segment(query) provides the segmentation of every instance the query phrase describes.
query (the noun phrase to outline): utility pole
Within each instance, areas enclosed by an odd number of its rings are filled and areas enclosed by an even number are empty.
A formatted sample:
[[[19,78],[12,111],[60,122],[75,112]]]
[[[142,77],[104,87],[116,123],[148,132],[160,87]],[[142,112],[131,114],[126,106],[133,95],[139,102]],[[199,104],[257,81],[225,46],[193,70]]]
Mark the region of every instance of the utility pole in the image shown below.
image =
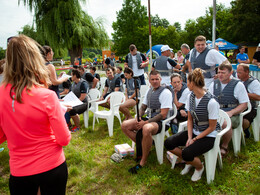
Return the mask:
[[[152,50],[152,43],[151,28],[151,24],[150,9],[150,0],[148,0],[148,10],[149,24],[149,40],[150,54],[150,61],[149,59],[150,63],[150,69],[151,71],[152,63],[152,53],[153,55]]]
[[[213,16],[212,31],[212,48],[215,48],[216,32],[216,0],[213,0]]]

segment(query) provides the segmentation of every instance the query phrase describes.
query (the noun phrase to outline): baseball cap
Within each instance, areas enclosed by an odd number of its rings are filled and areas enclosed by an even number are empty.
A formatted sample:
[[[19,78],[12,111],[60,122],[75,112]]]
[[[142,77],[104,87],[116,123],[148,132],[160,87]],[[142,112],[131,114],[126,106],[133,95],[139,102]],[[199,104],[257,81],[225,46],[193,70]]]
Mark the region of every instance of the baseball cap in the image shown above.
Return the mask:
[[[169,50],[171,51],[174,50],[167,45],[163,45],[161,48],[161,52],[162,52]]]

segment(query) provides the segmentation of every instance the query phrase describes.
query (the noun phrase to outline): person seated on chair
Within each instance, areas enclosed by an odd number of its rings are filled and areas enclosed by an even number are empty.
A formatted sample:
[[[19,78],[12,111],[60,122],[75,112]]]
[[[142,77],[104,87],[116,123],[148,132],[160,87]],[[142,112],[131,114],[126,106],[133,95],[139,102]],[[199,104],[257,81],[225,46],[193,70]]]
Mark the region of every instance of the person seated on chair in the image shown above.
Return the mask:
[[[70,92],[71,88],[71,78],[69,78],[69,79],[61,84],[62,86],[62,90],[64,91],[60,92],[61,99],[63,97]],[[61,78],[63,74],[65,74],[67,73],[63,71],[60,73],[58,78]]]
[[[178,126],[179,122],[182,122],[187,120],[188,118],[187,112],[185,108],[185,103],[186,105],[187,98],[190,93],[190,91],[188,87],[187,89],[187,84],[182,81],[182,77],[181,75],[177,73],[173,73],[171,76],[171,84],[173,88],[174,94],[174,104],[176,105],[178,113],[177,111],[176,121],[177,120],[174,125]],[[173,131],[173,133],[178,133],[174,131]]]
[[[250,113],[246,114],[243,119],[243,127],[246,139],[250,137],[250,133],[249,128],[250,126],[257,114],[257,105],[256,101],[260,101],[260,84],[258,80],[254,77],[249,74],[249,65],[247,64],[242,63],[237,66],[237,74],[238,78],[242,81],[245,86],[246,89],[251,103],[252,108]]]
[[[247,103],[249,102],[249,98],[248,97],[247,92],[243,83],[233,77],[231,77],[232,73],[232,65],[227,61],[225,61],[219,66],[218,71],[218,79],[214,80],[214,81],[209,87],[209,89],[210,93],[214,94],[216,99],[219,103],[220,104],[220,108],[228,114],[231,120],[232,124],[231,128],[224,136],[223,134],[222,143],[220,147],[221,149],[221,153],[224,157],[227,154],[228,150],[228,145],[232,137],[232,129],[238,128],[239,124],[239,114],[243,112],[247,107]]]
[[[86,81],[88,82],[89,88],[89,89],[94,88],[92,89],[96,88],[97,84],[99,81],[98,79],[93,76],[90,72],[86,72],[83,66],[79,66],[78,69],[79,73],[80,71],[81,78],[82,78]]]
[[[90,67],[90,73],[96,78],[100,81],[100,76],[97,72],[96,74],[96,67],[92,66],[94,67]]]
[[[172,95],[168,88],[161,86],[161,77],[159,71],[154,70],[149,73],[149,81],[152,87],[148,90],[144,98],[144,100],[139,111],[140,115],[140,118],[131,119],[124,121],[121,126],[122,130],[132,141],[136,142],[137,151],[137,153],[141,145],[141,153],[137,154],[137,162],[140,159],[140,163],[133,167],[128,170],[130,173],[135,174],[141,168],[145,165],[153,142],[152,135],[155,135],[161,132],[162,128],[162,122],[167,116],[169,110],[172,109]],[[148,110],[148,117],[142,117],[145,113],[146,109]],[[168,127],[165,128],[168,129]]]
[[[122,70],[122,66],[121,68],[120,66],[116,68],[116,72],[115,76],[121,77],[122,82],[125,83],[125,79],[124,72]]]
[[[122,82],[120,77],[115,77],[112,69],[111,68],[107,68],[106,71],[107,78],[105,84],[104,90],[102,95],[99,100],[103,100],[111,93],[115,91],[123,91],[122,88]],[[108,108],[110,107],[109,103],[109,99],[108,102],[99,105]]]
[[[190,91],[192,91],[188,96],[185,106],[188,112],[188,131],[182,131],[166,139],[164,143],[166,149],[169,150],[180,158],[186,161],[186,167],[181,171],[181,175],[184,175],[188,173],[190,169],[194,166],[195,170],[191,178],[192,181],[198,181],[201,177],[204,170],[204,167],[200,160],[198,156],[199,156],[213,148],[215,139],[219,125],[217,125],[217,122],[219,110],[219,103],[215,100],[213,95],[205,90],[205,83],[203,74],[201,68],[196,68],[193,72],[189,73],[187,81],[187,85]],[[180,146],[186,146],[183,150],[178,147]]]
[[[126,99],[124,103],[124,104],[121,105],[119,109],[125,116],[125,120],[131,119],[133,118],[130,113],[129,108],[131,108],[135,106],[138,100],[136,101],[135,85],[133,76],[133,72],[131,68],[126,67],[124,71],[125,76],[126,80],[126,86],[125,93]],[[137,93],[139,94],[140,85],[140,81],[139,78],[136,80],[137,84]]]
[[[69,111],[69,114],[73,121],[76,127],[72,128],[72,132],[75,132],[79,130],[80,128],[80,121],[79,114],[81,114],[85,112],[88,108],[88,101],[87,97],[88,91],[89,89],[88,84],[85,80],[81,78],[80,72],[77,70],[72,70],[72,77],[71,77],[73,84],[72,82],[71,90],[83,103],[83,104],[76,106],[72,107],[72,110]]]

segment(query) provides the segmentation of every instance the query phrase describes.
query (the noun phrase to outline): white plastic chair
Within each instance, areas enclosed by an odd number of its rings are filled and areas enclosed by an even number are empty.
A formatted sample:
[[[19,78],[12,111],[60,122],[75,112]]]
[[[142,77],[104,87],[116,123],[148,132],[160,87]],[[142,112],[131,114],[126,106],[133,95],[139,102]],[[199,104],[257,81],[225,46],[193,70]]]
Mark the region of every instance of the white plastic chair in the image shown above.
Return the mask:
[[[169,137],[170,136],[168,131],[165,131],[166,125],[168,123],[176,117],[177,113],[177,109],[175,105],[176,104],[173,104],[173,108],[170,110],[172,110],[174,114],[171,116],[169,116],[169,113],[166,119],[162,121],[162,129],[160,133],[156,135],[153,135],[152,137],[154,141],[156,150],[157,157],[159,164],[162,164],[163,162],[163,158],[164,140],[165,136]],[[132,148],[136,147],[135,146],[135,142],[133,140],[132,142]]]
[[[237,128],[233,129],[232,134],[232,138],[234,153],[236,157],[239,151],[240,153],[241,143],[241,138],[242,140],[243,145],[245,145],[245,138],[244,136],[242,124],[243,124],[243,117],[251,111],[251,104],[252,103],[248,102],[248,109],[243,112],[239,115],[239,126]]]
[[[100,88],[99,89],[101,95],[105,86],[105,82],[107,78],[108,77],[101,77],[99,83],[100,81]]]
[[[108,129],[109,133],[109,136],[113,136],[113,132],[114,116],[115,116],[119,119],[120,125],[121,123],[121,118],[119,112],[119,108],[125,101],[125,97],[124,93],[120,92],[113,92],[107,96],[104,101],[95,102],[95,110],[93,116],[93,129],[94,131],[95,119],[96,117],[101,118],[103,118],[107,120]],[[110,110],[105,110],[99,111],[98,109],[98,105],[101,104],[105,103],[107,102],[110,97]]]
[[[147,85],[141,85],[140,92],[140,97],[139,106],[138,104],[139,110],[144,99],[146,92],[151,88]]]
[[[218,158],[220,170],[223,167],[221,154],[220,149],[220,141],[222,136],[229,130],[231,126],[231,122],[230,118],[227,113],[222,110],[219,110],[219,116],[218,123],[219,123],[221,127],[226,120],[226,126],[224,129],[217,133],[217,136],[216,136],[213,148],[207,152],[203,154],[205,158],[205,164],[206,170],[207,182],[208,184],[212,182],[214,179],[215,176],[216,164]],[[175,158],[172,162],[172,170],[175,166],[175,165],[177,157],[175,154],[174,157]],[[185,123],[186,123],[187,126],[187,122],[184,122],[182,123],[183,127],[185,127]]]
[[[253,119],[252,128],[255,142],[258,142],[259,141],[260,125],[259,126],[260,120],[260,105],[258,105],[257,110],[257,114],[254,120]]]
[[[154,141],[156,150],[157,157],[159,164],[162,164],[163,162],[163,156],[164,142],[165,134],[168,138],[169,136],[169,132],[167,131],[165,131],[166,125],[168,123],[174,119],[176,117],[177,113],[177,109],[174,103],[173,106],[172,110],[174,114],[173,115],[168,117],[164,120],[163,119],[162,125],[162,129],[160,133],[156,135],[153,135],[152,137]]]
[[[87,109],[84,113],[84,120],[85,128],[88,128],[89,115],[89,111],[93,112],[93,114],[95,110],[95,106],[94,102],[96,102],[100,97],[100,93],[98,89],[90,89],[88,94],[90,98],[89,102],[88,100],[88,111]],[[89,105],[90,105],[92,106],[89,107]]]

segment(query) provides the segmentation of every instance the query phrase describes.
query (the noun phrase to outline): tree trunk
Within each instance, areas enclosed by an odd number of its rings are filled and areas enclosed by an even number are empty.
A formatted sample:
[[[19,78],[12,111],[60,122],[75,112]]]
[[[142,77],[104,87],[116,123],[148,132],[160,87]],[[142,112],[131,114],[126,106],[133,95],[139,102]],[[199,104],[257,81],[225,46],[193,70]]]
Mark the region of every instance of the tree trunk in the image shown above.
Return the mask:
[[[74,65],[74,61],[76,57],[77,59],[80,55],[81,60],[82,58],[82,52],[83,50],[81,46],[79,45],[77,46],[73,46],[73,48],[71,49],[69,49],[70,60],[72,65]]]

